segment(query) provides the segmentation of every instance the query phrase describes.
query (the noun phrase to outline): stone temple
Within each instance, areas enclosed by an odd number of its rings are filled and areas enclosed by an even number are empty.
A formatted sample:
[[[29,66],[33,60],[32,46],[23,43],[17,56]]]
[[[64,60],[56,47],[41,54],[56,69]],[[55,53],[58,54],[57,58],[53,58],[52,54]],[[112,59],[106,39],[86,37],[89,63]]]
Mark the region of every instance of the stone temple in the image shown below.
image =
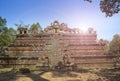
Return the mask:
[[[65,63],[65,62],[69,61],[72,63],[78,64],[76,65],[79,67],[113,67],[113,57],[109,55],[104,53],[104,48],[105,44],[104,42],[97,39],[97,35],[95,30],[92,28],[87,28],[89,29],[85,32],[77,28],[73,28],[73,29],[68,27],[67,24],[63,23],[59,23],[58,21],[54,21],[51,25],[45,28],[43,29],[45,30],[35,30],[31,31],[26,28],[18,28],[18,33],[16,37],[16,41],[8,47],[9,61],[9,65],[11,65],[13,64],[17,66],[35,66],[48,65],[52,67],[56,66],[60,61]]]

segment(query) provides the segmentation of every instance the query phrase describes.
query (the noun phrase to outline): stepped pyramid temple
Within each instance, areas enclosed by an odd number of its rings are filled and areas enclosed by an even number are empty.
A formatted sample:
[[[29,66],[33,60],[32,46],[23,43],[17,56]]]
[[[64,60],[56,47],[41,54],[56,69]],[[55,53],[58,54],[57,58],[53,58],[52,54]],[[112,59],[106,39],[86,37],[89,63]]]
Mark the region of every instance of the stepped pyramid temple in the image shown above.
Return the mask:
[[[18,28],[18,33],[16,37],[16,41],[8,47],[9,61],[8,60],[9,65],[11,65],[13,64],[17,66],[35,66],[50,65],[48,66],[53,67],[55,66],[60,62],[66,63],[67,62],[75,63],[78,67],[112,67],[113,65],[113,56],[106,54],[104,54],[104,48],[105,44],[104,42],[97,39],[97,35],[95,30],[92,28],[87,28],[89,29],[85,32],[77,28],[70,28],[64,23],[59,23],[58,21],[54,21],[51,25],[47,27],[43,30],[37,31],[39,30],[35,30],[31,31],[26,28]]]

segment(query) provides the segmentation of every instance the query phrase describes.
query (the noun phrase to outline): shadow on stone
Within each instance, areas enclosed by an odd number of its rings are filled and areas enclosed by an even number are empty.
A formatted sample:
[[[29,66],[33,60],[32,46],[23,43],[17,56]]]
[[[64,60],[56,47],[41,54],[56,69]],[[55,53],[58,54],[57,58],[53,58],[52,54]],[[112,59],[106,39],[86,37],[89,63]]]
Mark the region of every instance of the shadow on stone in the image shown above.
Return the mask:
[[[120,81],[120,69],[119,69],[113,68],[115,69],[103,69],[99,71],[101,72],[95,73],[99,76],[102,76],[106,78],[107,79],[109,80],[107,81]]]
[[[28,77],[29,77],[34,81],[50,81],[48,80],[43,78],[40,76],[46,72],[44,71],[42,72],[41,72],[37,74],[36,74],[32,72],[25,75]]]

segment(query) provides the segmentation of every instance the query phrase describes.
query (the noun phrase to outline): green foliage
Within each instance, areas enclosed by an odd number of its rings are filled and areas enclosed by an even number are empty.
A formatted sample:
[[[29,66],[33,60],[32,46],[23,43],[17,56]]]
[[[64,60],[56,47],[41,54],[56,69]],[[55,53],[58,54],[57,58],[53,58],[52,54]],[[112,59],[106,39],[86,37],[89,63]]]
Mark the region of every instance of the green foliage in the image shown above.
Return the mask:
[[[15,36],[12,35],[16,35],[16,30],[15,30],[12,28],[10,28],[6,27],[6,22],[7,22],[5,18],[4,20],[1,16],[0,19],[0,55],[4,55],[5,54],[5,50],[7,46],[15,40]]]
[[[105,54],[108,54],[110,49],[109,45],[110,43],[111,42],[107,40],[103,40],[103,41],[105,44],[104,50]]]
[[[118,13],[120,10],[120,0],[101,0],[100,3],[100,7],[101,11],[105,13],[107,18],[108,15],[110,17],[114,14]]]
[[[0,43],[1,47],[3,44],[5,46],[9,44],[10,40],[9,38],[11,37],[9,35],[5,33],[6,34],[1,34],[0,37]]]
[[[1,34],[0,37],[0,55],[6,54],[5,53],[6,46],[9,44],[9,35],[5,34]]]
[[[28,28],[29,27],[29,23],[28,25],[24,25],[22,22],[19,24],[16,23],[15,26],[18,28]]]
[[[110,43],[110,52],[117,55],[120,55],[120,35],[116,34],[115,34],[111,42]]]
[[[120,10],[120,0],[100,0],[100,8],[102,12],[106,14],[106,18],[108,16],[109,17],[113,16],[113,15],[118,13]],[[87,1],[91,3],[93,1],[91,0],[85,0],[83,1]]]
[[[0,26],[5,26],[7,22],[5,18],[0,17]]]
[[[34,23],[30,26],[30,30],[42,30],[42,29],[39,23]]]
[[[0,34],[5,33],[8,31],[8,28],[4,26],[0,26]]]
[[[8,28],[6,26],[6,21],[7,23],[6,19],[5,19],[1,17],[0,18],[0,34],[5,33],[7,32]]]

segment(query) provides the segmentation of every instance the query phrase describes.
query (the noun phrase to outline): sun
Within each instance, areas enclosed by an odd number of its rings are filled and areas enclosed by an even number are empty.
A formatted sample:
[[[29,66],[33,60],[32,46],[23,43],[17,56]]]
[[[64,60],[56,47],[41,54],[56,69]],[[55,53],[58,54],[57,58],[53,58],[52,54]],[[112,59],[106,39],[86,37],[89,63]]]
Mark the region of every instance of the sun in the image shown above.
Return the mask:
[[[85,32],[89,29],[86,27],[80,27],[80,29],[84,32]]]
[[[87,33],[89,27],[91,27],[90,24],[88,24],[84,22],[78,23],[80,22],[76,22],[72,24],[75,24],[75,27],[79,29],[78,30],[84,33]]]

